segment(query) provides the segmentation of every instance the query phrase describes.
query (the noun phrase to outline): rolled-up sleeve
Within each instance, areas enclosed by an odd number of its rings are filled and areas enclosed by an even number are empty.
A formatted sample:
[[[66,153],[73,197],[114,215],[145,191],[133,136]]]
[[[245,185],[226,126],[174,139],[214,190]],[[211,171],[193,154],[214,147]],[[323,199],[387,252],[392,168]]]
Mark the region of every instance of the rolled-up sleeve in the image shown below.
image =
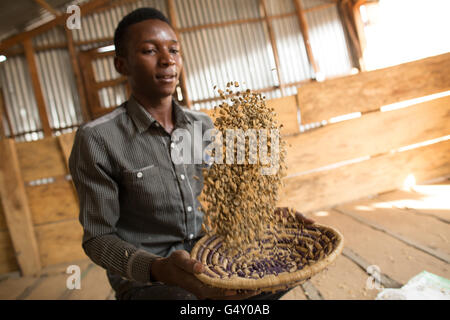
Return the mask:
[[[69,161],[69,169],[78,194],[80,209],[79,219],[84,231],[82,245],[85,252],[92,261],[105,269],[129,279],[145,283],[151,281],[150,274],[151,264],[158,256],[139,249],[134,245],[125,241],[118,236],[116,226],[120,216],[119,187],[113,176],[113,164],[110,160],[101,138],[94,127],[81,127],[77,132]]]

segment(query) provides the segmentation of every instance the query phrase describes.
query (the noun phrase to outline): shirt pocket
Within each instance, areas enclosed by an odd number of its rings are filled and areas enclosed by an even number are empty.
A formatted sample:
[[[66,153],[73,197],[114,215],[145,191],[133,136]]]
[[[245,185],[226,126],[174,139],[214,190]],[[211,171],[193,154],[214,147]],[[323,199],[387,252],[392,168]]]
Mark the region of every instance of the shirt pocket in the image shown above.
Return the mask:
[[[124,188],[129,191],[134,193],[147,194],[153,196],[159,196],[163,191],[161,187],[162,185],[161,181],[160,171],[158,167],[154,165],[150,165],[139,169],[127,170],[122,171],[123,182]]]

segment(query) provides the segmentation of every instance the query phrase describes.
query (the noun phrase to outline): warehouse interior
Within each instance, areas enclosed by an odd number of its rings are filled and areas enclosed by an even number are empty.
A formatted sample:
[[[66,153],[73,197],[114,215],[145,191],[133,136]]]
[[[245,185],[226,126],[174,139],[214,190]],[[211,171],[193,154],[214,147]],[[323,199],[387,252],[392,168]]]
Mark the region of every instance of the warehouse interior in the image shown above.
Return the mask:
[[[23,300],[47,299],[56,300],[115,300],[114,293],[106,278],[105,270],[90,261],[81,247],[83,231],[78,218],[79,204],[69,171],[68,162],[77,128],[114,110],[129,98],[130,88],[126,78],[115,71],[113,37],[115,28],[124,15],[139,7],[155,7],[167,16],[181,43],[184,66],[174,97],[183,107],[208,113],[222,100],[213,86],[224,87],[230,81],[238,81],[242,86],[263,94],[283,125],[282,133],[289,145],[287,156],[288,169],[279,205],[295,208],[317,222],[337,228],[344,236],[345,246],[341,255],[325,270],[295,288],[282,298],[286,300],[375,299],[385,288],[400,289],[412,278],[424,272],[450,280],[450,44],[445,35],[450,26],[446,13],[450,7],[445,0],[91,0],[6,0],[0,3],[0,299]],[[81,289],[73,290],[66,285],[74,264],[81,269]]]

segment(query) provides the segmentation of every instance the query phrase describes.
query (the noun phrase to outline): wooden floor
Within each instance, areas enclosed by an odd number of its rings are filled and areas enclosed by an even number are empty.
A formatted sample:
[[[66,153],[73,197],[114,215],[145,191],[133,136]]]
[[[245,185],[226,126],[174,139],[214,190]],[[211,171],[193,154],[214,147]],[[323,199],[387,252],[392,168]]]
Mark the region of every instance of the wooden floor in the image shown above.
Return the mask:
[[[339,256],[333,264],[304,284],[290,291],[281,299],[374,299],[379,291],[367,285],[370,276],[367,272],[368,267],[381,273],[381,286],[391,288],[400,287],[417,274],[424,270],[446,278],[450,278],[450,180],[446,179],[435,183],[415,186],[409,190],[399,190],[362,199],[323,210],[309,213],[317,222],[335,227],[344,235],[345,243],[343,254]],[[20,277],[18,273],[0,275],[0,299],[61,299],[114,300],[114,294],[109,285],[104,270],[87,260],[46,268],[40,277]],[[78,265],[81,270],[81,290],[68,290],[65,284],[69,275],[65,271],[69,265]]]

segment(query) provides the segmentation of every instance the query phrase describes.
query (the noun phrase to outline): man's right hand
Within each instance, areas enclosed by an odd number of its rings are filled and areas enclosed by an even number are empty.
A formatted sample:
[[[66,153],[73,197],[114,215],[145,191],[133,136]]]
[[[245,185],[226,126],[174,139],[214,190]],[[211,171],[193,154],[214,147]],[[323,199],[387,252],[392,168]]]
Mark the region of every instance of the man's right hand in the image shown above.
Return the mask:
[[[204,272],[205,268],[203,264],[196,260],[191,258],[188,252],[183,250],[176,250],[169,257],[156,260],[152,263],[151,274],[153,279],[157,281],[162,282],[168,285],[173,285],[178,286],[194,294],[199,299],[218,299],[222,300],[235,299],[245,299],[260,293],[259,291],[247,291],[243,293],[238,293],[237,290],[232,290],[216,288],[208,286],[200,281],[194,274],[199,274]]]

